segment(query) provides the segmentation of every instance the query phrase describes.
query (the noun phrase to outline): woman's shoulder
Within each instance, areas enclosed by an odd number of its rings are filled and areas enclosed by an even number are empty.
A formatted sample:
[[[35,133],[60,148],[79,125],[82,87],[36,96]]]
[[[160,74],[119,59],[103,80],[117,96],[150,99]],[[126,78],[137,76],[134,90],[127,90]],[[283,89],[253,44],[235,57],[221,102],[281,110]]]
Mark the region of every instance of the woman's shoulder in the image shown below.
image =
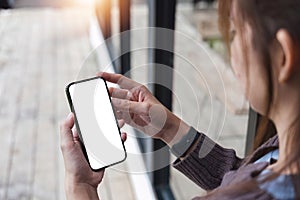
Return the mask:
[[[295,175],[288,175],[282,174],[269,181],[264,182],[260,184],[259,185],[260,188],[266,191],[270,194],[277,199],[295,199],[296,195],[294,185],[300,185],[299,174]],[[260,177],[267,177],[272,175],[272,172],[269,170],[264,170],[260,175]]]
[[[245,200],[256,199],[268,200],[277,199],[294,199],[294,191],[290,188],[292,185],[291,179],[285,176],[277,176],[279,177],[271,180],[272,181],[263,182],[259,180],[266,175],[266,170],[269,165],[269,162],[261,162],[259,163],[253,163],[243,166],[236,170],[228,172],[224,177],[220,186],[216,189],[204,197],[198,198],[194,198],[199,200],[204,199],[210,200],[219,199],[229,200],[241,199]]]
[[[279,143],[278,136],[276,135],[274,136],[268,140],[251,154],[249,156],[245,158],[242,164],[243,165],[247,165],[254,162],[265,155],[279,148]]]
[[[296,194],[294,188],[295,180],[299,186],[300,184],[299,174],[295,175],[279,175],[272,179],[268,180],[268,177],[270,177],[274,174],[267,168],[270,164],[267,162],[260,162],[258,163],[252,163],[241,167],[237,170],[230,172],[225,175],[221,185],[218,189],[219,189],[218,193],[222,194],[224,198],[228,196],[228,199],[258,199],[284,199],[286,200],[291,199],[295,199]]]

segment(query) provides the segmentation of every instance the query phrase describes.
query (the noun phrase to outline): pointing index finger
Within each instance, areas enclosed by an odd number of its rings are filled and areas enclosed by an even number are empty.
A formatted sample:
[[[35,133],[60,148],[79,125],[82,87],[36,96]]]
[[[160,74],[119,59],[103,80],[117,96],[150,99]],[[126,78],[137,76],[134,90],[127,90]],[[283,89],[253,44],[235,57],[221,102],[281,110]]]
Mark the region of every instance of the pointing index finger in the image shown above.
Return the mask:
[[[140,84],[120,74],[116,74],[104,72],[100,72],[96,75],[103,78],[107,81],[113,83],[118,84],[121,88],[126,89],[131,89],[135,87],[140,86]]]

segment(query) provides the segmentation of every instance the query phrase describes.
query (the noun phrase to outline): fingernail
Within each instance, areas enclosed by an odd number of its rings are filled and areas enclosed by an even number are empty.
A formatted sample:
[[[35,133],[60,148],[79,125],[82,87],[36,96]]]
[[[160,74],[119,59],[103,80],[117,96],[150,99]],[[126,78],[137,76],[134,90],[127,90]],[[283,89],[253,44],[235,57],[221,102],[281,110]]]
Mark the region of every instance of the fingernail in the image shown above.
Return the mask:
[[[69,113],[67,117],[67,120],[70,120],[72,117],[72,113]]]

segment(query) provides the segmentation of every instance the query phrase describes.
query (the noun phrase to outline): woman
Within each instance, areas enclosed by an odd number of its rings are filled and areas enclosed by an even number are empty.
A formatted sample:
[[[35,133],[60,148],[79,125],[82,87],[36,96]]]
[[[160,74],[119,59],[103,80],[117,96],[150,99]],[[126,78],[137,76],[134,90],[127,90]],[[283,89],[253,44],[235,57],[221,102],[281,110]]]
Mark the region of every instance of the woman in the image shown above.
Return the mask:
[[[299,177],[300,163],[300,134],[300,55],[300,0],[220,0],[219,4],[220,28],[230,51],[231,61],[235,73],[244,89],[246,97],[255,111],[270,118],[274,123],[278,132],[277,135],[264,144],[245,160],[237,157],[234,150],[223,148],[212,141],[202,133],[198,133],[160,104],[145,87],[120,75],[102,73],[98,74],[110,82],[119,84],[122,89],[110,88],[118,118],[123,121],[151,136],[162,140],[169,145],[173,153],[178,157],[173,166],[179,170],[201,187],[210,191],[207,196],[196,199],[300,199],[300,181]],[[73,116],[71,115],[61,126],[62,147],[66,168],[66,182],[67,194],[70,199],[81,199],[77,194],[98,198],[96,189],[102,178],[103,172],[95,173],[90,170],[82,154],[77,141],[77,136],[72,136],[71,128],[74,124]],[[208,150],[204,155],[202,149]],[[126,139],[124,133],[121,138]]]

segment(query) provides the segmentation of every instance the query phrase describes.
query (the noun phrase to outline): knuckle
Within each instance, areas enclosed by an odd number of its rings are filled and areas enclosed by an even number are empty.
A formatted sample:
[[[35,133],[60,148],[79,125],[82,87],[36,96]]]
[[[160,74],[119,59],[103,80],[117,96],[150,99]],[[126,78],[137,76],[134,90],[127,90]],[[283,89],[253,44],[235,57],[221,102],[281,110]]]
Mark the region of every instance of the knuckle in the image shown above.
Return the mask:
[[[151,104],[147,102],[143,104],[143,113],[144,115],[148,115],[149,113],[150,107],[151,109]]]
[[[141,85],[140,88],[142,91],[148,91],[148,89],[145,85]]]
[[[67,148],[66,144],[61,143],[60,145],[60,149],[64,152]]]
[[[118,82],[121,84],[124,78],[124,76],[120,74],[117,74],[116,76],[117,80],[120,80]]]
[[[63,121],[61,122],[60,123],[60,131],[63,131],[65,126],[65,122]]]
[[[112,103],[115,104],[117,103],[117,99],[114,97],[112,97],[111,100]]]
[[[60,147],[63,153],[64,152],[68,150],[72,147],[72,145],[67,143],[61,143]]]
[[[131,99],[132,95],[131,96],[131,92],[126,90],[124,93],[125,93],[125,98],[127,99]]]

